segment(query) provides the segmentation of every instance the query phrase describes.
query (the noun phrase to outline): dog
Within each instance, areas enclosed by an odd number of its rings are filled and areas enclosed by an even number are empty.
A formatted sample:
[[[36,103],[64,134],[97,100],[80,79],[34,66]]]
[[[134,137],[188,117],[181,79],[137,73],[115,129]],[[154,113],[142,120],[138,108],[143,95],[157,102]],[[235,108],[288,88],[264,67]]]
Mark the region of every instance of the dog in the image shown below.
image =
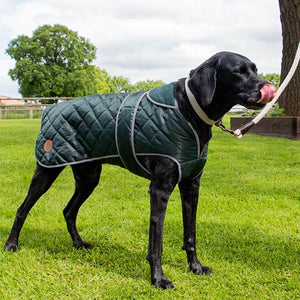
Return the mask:
[[[120,100],[117,109],[113,109],[113,124],[123,122],[120,117],[124,114],[128,118],[125,129],[116,129],[114,141],[109,141],[115,152],[111,155],[106,155],[101,149],[106,146],[105,136],[101,138],[101,144],[95,137],[93,143],[98,145],[102,153],[91,156],[92,150],[89,143],[80,153],[81,158],[69,158],[75,150],[81,148],[85,141],[68,141],[72,146],[65,159],[49,163],[48,156],[53,152],[58,158],[63,145],[59,145],[55,153],[55,136],[51,138],[39,135],[37,144],[42,144],[38,151],[43,152],[38,161],[25,201],[18,209],[12,229],[5,245],[5,249],[9,251],[17,251],[20,231],[30,210],[39,198],[47,191],[66,165],[71,165],[75,180],[75,193],[63,211],[69,233],[76,248],[91,248],[91,244],[83,240],[76,229],[76,220],[79,208],[92,192],[99,182],[102,164],[109,163],[125,167],[136,174],[150,179],[150,186],[149,190],[151,206],[148,255],[147,256],[151,270],[151,281],[154,286],[163,289],[175,287],[163,272],[161,263],[164,221],[168,200],[177,183],[181,194],[184,233],[183,248],[186,252],[189,268],[196,274],[208,274],[212,272],[210,268],[201,264],[197,258],[196,249],[196,215],[200,182],[206,158],[207,145],[212,136],[212,125],[220,120],[234,105],[239,104],[252,109],[260,109],[275,96],[276,88],[266,81],[258,76],[255,64],[245,57],[231,52],[219,52],[191,71],[188,78],[183,78],[173,83],[154,90],[147,94],[137,94],[134,101],[130,93]],[[158,101],[155,111],[159,109],[159,118],[154,112],[149,116],[142,116],[140,123],[143,125],[157,118],[161,123],[157,125],[150,124],[147,130],[151,131],[153,127],[168,127],[170,122],[171,141],[173,137],[178,147],[174,150],[177,154],[172,154],[173,144],[166,144],[160,140],[160,133],[151,134],[153,139],[149,142],[150,148],[154,144],[163,150],[147,150],[143,153],[137,151],[130,143],[133,129],[137,136],[140,125],[132,125],[132,115],[137,118],[140,105],[149,101],[153,104]],[[76,134],[80,125],[72,125],[81,109],[79,105],[71,120],[61,120],[57,129],[65,131],[68,126],[72,132],[67,132],[64,140],[80,135],[81,139],[83,134]],[[196,155],[196,162],[185,169],[186,163],[182,157],[185,152],[190,152],[190,148],[194,148],[192,155]],[[185,128],[193,142],[185,146],[180,151],[181,143],[188,142],[186,137],[177,139],[177,135],[181,135],[181,128]],[[169,110],[185,123],[179,126],[177,119],[165,121],[165,110]],[[69,101],[71,105],[91,104],[94,98],[87,98]],[[58,104],[51,107],[51,111],[58,116],[64,115],[55,111],[59,108]],[[47,122],[45,114],[42,121],[41,132]],[[166,96],[159,97],[159,91],[167,90]],[[95,111],[83,114],[84,116],[95,115]],[[130,102],[134,109],[133,113],[128,107]],[[139,143],[139,148],[143,147],[143,138]],[[112,93],[106,97],[115,97]],[[164,148],[168,148],[168,152],[163,152]],[[104,125],[108,131],[109,125]],[[95,101],[100,103],[102,98]],[[49,118],[50,110],[46,113]],[[97,124],[102,122],[96,119]],[[147,95],[149,99],[143,100]],[[116,97],[122,97],[118,93]]]

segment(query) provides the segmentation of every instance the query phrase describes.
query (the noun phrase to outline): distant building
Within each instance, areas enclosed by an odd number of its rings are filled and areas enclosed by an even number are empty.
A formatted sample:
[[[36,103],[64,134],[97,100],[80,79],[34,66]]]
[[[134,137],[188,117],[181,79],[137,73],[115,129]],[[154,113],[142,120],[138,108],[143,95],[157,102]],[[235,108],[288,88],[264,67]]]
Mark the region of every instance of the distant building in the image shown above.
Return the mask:
[[[240,105],[235,105],[230,111],[230,112],[239,113],[243,113],[245,111],[245,107],[244,107]]]
[[[6,106],[8,105],[12,105],[16,106],[25,105],[26,103],[24,101],[17,99],[7,97],[3,96],[0,96],[0,105]]]

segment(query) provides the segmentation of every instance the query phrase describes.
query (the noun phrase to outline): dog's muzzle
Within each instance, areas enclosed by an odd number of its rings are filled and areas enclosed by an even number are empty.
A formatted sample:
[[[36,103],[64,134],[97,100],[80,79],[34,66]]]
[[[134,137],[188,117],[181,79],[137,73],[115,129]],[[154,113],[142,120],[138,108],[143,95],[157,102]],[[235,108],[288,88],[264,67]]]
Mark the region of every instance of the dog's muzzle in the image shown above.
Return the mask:
[[[275,86],[271,84],[265,84],[260,90],[261,97],[260,98],[256,103],[266,104],[267,103],[271,101],[276,95],[277,90]]]

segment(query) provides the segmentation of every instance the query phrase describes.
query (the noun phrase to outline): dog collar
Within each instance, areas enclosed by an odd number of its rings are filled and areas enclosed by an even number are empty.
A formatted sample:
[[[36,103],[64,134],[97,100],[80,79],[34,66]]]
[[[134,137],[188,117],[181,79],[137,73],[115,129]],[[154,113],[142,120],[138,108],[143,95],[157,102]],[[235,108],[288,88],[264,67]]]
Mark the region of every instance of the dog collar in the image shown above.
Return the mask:
[[[188,99],[193,108],[196,113],[205,123],[209,125],[213,125],[218,122],[209,118],[200,106],[197,101],[194,95],[191,91],[188,85],[189,78],[186,78],[185,83],[185,88]]]

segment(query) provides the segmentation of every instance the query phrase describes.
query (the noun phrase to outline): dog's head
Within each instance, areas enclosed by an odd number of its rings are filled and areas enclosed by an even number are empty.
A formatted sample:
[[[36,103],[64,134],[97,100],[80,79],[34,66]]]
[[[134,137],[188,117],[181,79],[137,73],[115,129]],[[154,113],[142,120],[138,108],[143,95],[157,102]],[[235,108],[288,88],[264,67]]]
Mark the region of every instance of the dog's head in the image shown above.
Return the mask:
[[[190,73],[189,87],[200,105],[211,119],[217,120],[221,117],[235,105],[239,104],[252,109],[261,109],[265,104],[273,99],[276,93],[276,88],[267,81],[261,78],[257,74],[257,70],[256,65],[247,58],[241,55],[229,52],[220,52],[215,55],[206,61]]]

